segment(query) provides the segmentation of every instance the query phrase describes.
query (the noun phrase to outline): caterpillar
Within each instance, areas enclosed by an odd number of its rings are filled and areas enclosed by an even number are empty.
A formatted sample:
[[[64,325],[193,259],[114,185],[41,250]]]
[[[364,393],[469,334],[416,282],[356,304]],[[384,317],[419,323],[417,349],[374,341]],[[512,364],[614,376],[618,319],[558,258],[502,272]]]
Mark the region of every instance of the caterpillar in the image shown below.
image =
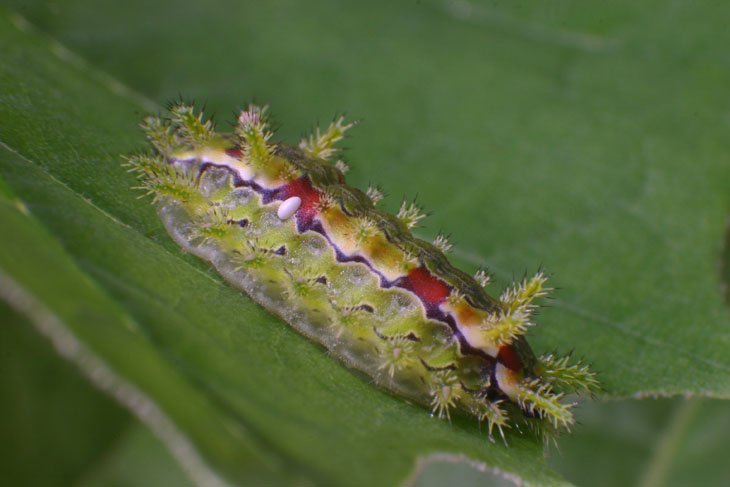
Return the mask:
[[[495,298],[485,292],[491,277],[482,269],[473,277],[451,266],[445,254],[452,246],[443,234],[430,243],[411,235],[425,215],[415,203],[404,200],[396,216],[377,209],[383,195],[375,186],[362,191],[344,184],[347,168],[336,145],[354,125],[338,117],[324,130],[317,129],[296,146],[273,141],[266,107],[251,105],[241,111],[232,133],[222,133],[191,104],[171,104],[167,117],[147,116],[140,125],[153,149],[127,157],[125,165],[138,176],[141,188],[151,199],[168,233],[185,250],[211,263],[225,280],[314,341],[318,342],[345,364],[369,374],[378,386],[430,407],[432,415],[449,418],[453,410],[487,422],[489,439],[496,429],[504,440],[506,428],[525,426],[549,437],[575,423],[572,409],[577,402],[566,400],[565,393],[592,393],[599,383],[587,364],[553,353],[536,356],[524,337],[533,324],[536,301],[550,293],[543,271],[513,284]]]

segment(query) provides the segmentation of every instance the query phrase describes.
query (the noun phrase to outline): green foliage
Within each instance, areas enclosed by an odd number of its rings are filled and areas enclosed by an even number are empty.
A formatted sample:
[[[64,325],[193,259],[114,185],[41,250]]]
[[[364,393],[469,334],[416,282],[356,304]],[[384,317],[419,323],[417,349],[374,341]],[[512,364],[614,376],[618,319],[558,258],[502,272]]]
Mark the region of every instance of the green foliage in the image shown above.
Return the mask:
[[[724,242],[730,172],[727,144],[730,71],[726,61],[728,7],[714,2],[449,2],[219,2],[213,6],[197,2],[83,2],[55,7],[44,2],[11,1],[22,15],[71,51],[28,29],[7,11],[0,11],[0,177],[2,295],[19,286],[119,377],[152,399],[217,472],[235,481],[343,483],[354,478],[370,484],[394,484],[410,474],[415,457],[449,451],[453,476],[483,480],[459,454],[521,478],[529,485],[558,485],[562,482],[543,464],[538,442],[511,434],[509,449],[489,443],[473,422],[453,417],[451,424],[377,390],[223,284],[205,265],[179,251],[161,227],[151,207],[129,190],[136,178],[119,167],[119,156],[141,148],[140,117],[180,94],[198,98],[224,124],[232,106],[243,106],[252,96],[271,105],[283,139],[295,143],[299,128],[345,109],[361,122],[344,155],[352,162],[348,180],[364,189],[373,180],[394,195],[379,204],[396,213],[403,193],[417,192],[425,210],[436,210],[420,233],[432,240],[441,228],[453,235],[452,258],[467,271],[488,266],[499,286],[544,264],[557,291],[529,339],[538,351],[574,351],[600,371],[606,397],[687,394],[730,398],[730,316],[722,296],[718,266]],[[704,485],[726,481],[711,452],[728,449],[713,433],[727,430],[726,400],[703,402],[687,421],[684,403],[623,403],[585,408],[585,418],[551,461],[571,479],[613,485],[691,478]],[[431,479],[444,475],[438,461],[423,470]],[[592,464],[578,454],[597,451]]]
[[[0,472],[6,485],[36,485],[57,486],[71,485],[97,467],[108,451],[114,447],[114,438],[132,422],[128,414],[112,400],[98,391],[79,375],[73,366],[59,358],[50,345],[18,314],[9,309],[3,301],[0,306],[0,385],[4,400],[0,402],[0,434],[4,440],[0,447]],[[69,438],[74,446],[69,449]]]

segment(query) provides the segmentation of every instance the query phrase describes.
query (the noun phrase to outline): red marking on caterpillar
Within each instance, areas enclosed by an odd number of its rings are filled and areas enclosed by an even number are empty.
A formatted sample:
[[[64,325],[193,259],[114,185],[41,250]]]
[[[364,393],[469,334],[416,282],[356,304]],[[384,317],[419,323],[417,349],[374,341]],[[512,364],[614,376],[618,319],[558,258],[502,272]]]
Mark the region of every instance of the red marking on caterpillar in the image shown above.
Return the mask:
[[[518,353],[511,345],[507,345],[499,348],[498,357],[498,361],[503,364],[508,368],[513,371],[520,371],[522,368],[522,363]]]
[[[281,188],[280,192],[285,199],[292,197],[297,197],[301,198],[301,205],[296,213],[297,221],[301,229],[311,227],[313,221],[317,214],[317,205],[320,200],[320,192],[313,188],[307,176],[303,176],[289,183]]]
[[[398,285],[416,294],[426,305],[434,306],[444,302],[450,293],[450,288],[442,281],[433,275],[426,269],[421,266],[410,271],[407,276],[399,281]]]

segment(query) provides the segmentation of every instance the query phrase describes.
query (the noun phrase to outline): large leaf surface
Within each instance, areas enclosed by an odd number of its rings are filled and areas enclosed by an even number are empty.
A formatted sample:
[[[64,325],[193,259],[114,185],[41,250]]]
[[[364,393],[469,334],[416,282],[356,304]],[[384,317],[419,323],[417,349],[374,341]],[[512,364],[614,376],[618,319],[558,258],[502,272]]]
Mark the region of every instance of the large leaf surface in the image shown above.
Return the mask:
[[[94,388],[76,372],[74,367],[57,356],[46,341],[37,334],[19,314],[12,312],[3,301],[0,306],[0,386],[4,399],[0,404],[0,435],[5,439],[0,447],[0,474],[8,485],[45,485],[50,487],[71,485],[88,474],[89,470],[99,463],[113,447],[115,436],[132,421],[128,414],[115,402]]]
[[[648,487],[679,487],[698,485],[718,487],[730,485],[730,467],[726,460],[730,442],[730,420],[728,403],[724,400],[694,398],[690,399],[674,398],[615,401],[595,403],[579,412],[580,426],[572,437],[560,443],[560,448],[551,452],[551,464],[577,485],[597,487],[627,486]]]
[[[293,142],[302,129],[343,109],[364,121],[351,140],[352,183],[381,182],[394,196],[388,205],[394,210],[402,193],[416,194],[426,207],[436,211],[423,235],[450,231],[458,243],[454,259],[468,269],[487,264],[502,282],[543,265],[554,274],[559,290],[530,340],[538,350],[573,349],[595,363],[609,396],[697,394],[723,398],[730,397],[730,317],[722,298],[720,273],[730,171],[727,148],[730,69],[726,61],[728,7],[711,2],[564,3],[431,1],[419,3],[371,2],[218,2],[210,4],[83,2],[55,10],[29,1],[17,5],[37,24],[97,66],[160,104],[180,94],[203,101],[223,119],[253,96],[272,105],[285,138]],[[89,236],[66,225],[54,204],[40,199],[33,211],[103,289],[129,310],[158,346],[193,378],[257,425],[276,421],[251,415],[249,405],[236,394],[252,393],[276,405],[292,379],[303,409],[325,408],[326,414],[344,407],[333,378],[355,385],[361,379],[308,365],[322,354],[252,308],[250,320],[220,309],[225,306],[245,307],[235,295],[222,299],[220,280],[194,259],[178,255],[150,210],[132,199],[114,157],[140,145],[125,85],[109,85],[125,97],[88,98],[87,85],[109,82],[84,68],[72,69],[49,56],[36,56],[36,88],[49,97],[29,100],[8,89],[2,111],[2,140],[14,150],[133,230],[169,259],[149,273],[190,275],[188,289],[169,278],[156,281],[142,271],[151,267],[133,251],[112,263],[103,249],[91,251],[104,231]],[[237,362],[272,366],[271,376],[232,378],[226,368]],[[253,354],[230,360],[195,350],[201,334],[209,337],[208,347]],[[308,431],[290,445],[281,439],[272,446],[310,465],[318,461],[296,453]],[[226,338],[212,337],[200,320],[212,316],[226,327]],[[282,437],[291,424],[260,432],[264,438]],[[490,453],[490,465],[501,465],[503,452]],[[192,295],[211,306],[193,311]],[[28,73],[18,71],[13,78],[28,87]],[[303,367],[313,378],[287,377]],[[26,185],[7,177],[25,199]],[[321,442],[342,440],[326,431]],[[260,392],[263,383],[280,391]],[[352,466],[335,457],[323,461]]]
[[[352,482],[368,485],[398,483],[409,475],[417,458],[437,452],[465,455],[485,465],[516,474],[530,485],[563,485],[540,460],[540,444],[528,436],[510,434],[510,449],[490,443],[474,421],[456,417],[451,423],[431,419],[427,410],[404,402],[372,387],[367,380],[339,365],[323,351],[231,289],[202,264],[180,252],[166,237],[150,206],[131,191],[135,179],[121,168],[119,154],[131,151],[139,141],[135,124],[140,107],[111,90],[108,81],[68,58],[70,54],[25,28],[22,21],[3,17],[1,48],[10,61],[0,67],[2,138],[0,166],[8,188],[0,205],[2,226],[7,231],[0,260],[3,297],[55,339],[80,344],[69,348],[66,355],[80,364],[83,370],[121,399],[163,436],[199,482],[214,480],[195,460],[186,440],[220,473],[235,483],[340,485]]]
[[[401,194],[415,195],[433,215],[424,234],[432,235],[442,228],[457,241],[456,260],[468,268],[487,264],[503,280],[546,266],[560,290],[533,341],[540,348],[575,349],[602,370],[606,390],[614,395],[696,393],[730,397],[730,316],[722,300],[717,263],[723,243],[730,171],[727,142],[730,70],[724,61],[730,34],[725,26],[729,7],[712,2],[659,2],[563,3],[548,8],[539,2],[443,1],[411,2],[218,2],[204,4],[92,2],[54,11],[23,1],[24,9],[51,33],[114,76],[161,104],[181,94],[207,104],[222,122],[253,97],[270,104],[285,137],[292,142],[316,120],[326,120],[342,109],[364,121],[349,141],[354,184],[381,183],[392,195],[389,208],[397,208]]]
[[[61,358],[46,339],[40,336],[22,316],[14,312],[3,302],[0,306],[0,389],[5,400],[0,403],[0,434],[5,440],[0,447],[0,474],[7,485],[40,486],[46,487],[75,485],[92,487],[101,485],[122,487],[132,485],[139,487],[167,485],[183,487],[192,485],[164,447],[149,431],[137,422],[112,398],[97,389],[79,374],[75,366]]]

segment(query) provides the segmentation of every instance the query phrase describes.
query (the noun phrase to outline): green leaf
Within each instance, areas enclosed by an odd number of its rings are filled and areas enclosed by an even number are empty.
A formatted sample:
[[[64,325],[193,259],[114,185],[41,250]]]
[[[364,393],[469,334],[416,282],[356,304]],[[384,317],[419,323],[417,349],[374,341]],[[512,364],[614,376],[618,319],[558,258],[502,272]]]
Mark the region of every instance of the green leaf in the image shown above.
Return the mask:
[[[11,311],[4,302],[0,302],[0,392],[4,399],[0,404],[0,435],[4,440],[0,446],[0,474],[7,485],[46,486],[62,486],[71,485],[88,474],[89,466],[99,462],[113,446],[117,435],[132,422],[128,414],[114,401],[94,388],[80,376],[72,365],[58,357],[46,341],[38,335],[20,315]]]
[[[589,485],[597,487],[628,485],[643,487],[679,487],[693,485],[722,486],[730,484],[730,471],[726,461],[730,440],[730,419],[727,401],[695,398],[691,399],[676,398],[672,399],[618,401],[592,405],[579,412],[580,427],[573,436],[560,443],[560,451],[551,455],[551,464],[577,485]]]
[[[372,180],[394,195],[385,203],[395,211],[403,193],[415,196],[436,214],[425,222],[433,236],[440,228],[454,235],[457,261],[470,268],[483,263],[505,280],[545,265],[559,291],[533,340],[541,348],[573,349],[596,364],[611,395],[700,393],[725,398],[730,397],[730,315],[722,299],[717,268],[728,205],[727,92],[730,70],[721,62],[730,36],[723,24],[730,7],[682,1],[670,9],[661,2],[593,4],[568,1],[553,9],[536,2],[429,1],[418,4],[342,2],[220,2],[217,8],[195,4],[89,4],[52,12],[41,5],[28,8],[47,30],[121,81],[161,103],[182,94],[206,104],[223,126],[233,110],[255,96],[272,107],[284,138],[295,142],[302,130],[343,110],[363,121],[349,140],[353,183],[364,188]],[[135,22],[142,11],[145,22]]]
[[[297,472],[313,469],[338,479],[377,474],[379,480],[405,477],[414,455],[434,449],[460,452],[533,480],[539,477],[536,447],[519,438],[510,450],[484,447],[469,420],[450,426],[423,418],[424,411],[370,390],[317,349],[231,292],[201,263],[180,254],[161,229],[151,209],[129,195],[132,178],[120,173],[115,156],[142,146],[134,126],[140,114],[181,94],[205,102],[221,122],[252,97],[271,105],[285,139],[294,143],[304,128],[344,110],[363,121],[349,138],[350,182],[360,187],[379,181],[392,196],[384,202],[394,212],[404,191],[435,211],[423,236],[433,237],[441,229],[453,235],[456,262],[467,270],[487,264],[501,283],[545,265],[559,289],[530,340],[537,350],[571,350],[595,364],[608,397],[690,394],[727,399],[730,395],[730,320],[717,263],[723,258],[730,168],[727,145],[730,68],[726,62],[728,6],[710,2],[515,2],[436,0],[420,2],[220,2],[213,4],[83,2],[58,8],[43,2],[13,2],[36,24],[100,70],[33,34],[20,34],[13,26],[1,29],[3,55],[13,62],[0,66],[0,139],[26,161],[1,166],[9,183],[84,273],[137,324],[183,377],[256,432],[274,452],[297,464]],[[386,432],[407,437],[393,452],[382,445]],[[302,446],[312,431],[319,431],[319,447]],[[44,176],[69,194],[49,191]],[[361,436],[375,422],[384,429]],[[425,431],[441,438],[424,444]],[[611,441],[604,433],[592,441]]]
[[[37,486],[42,487],[75,485],[90,486],[148,486],[171,485],[184,487],[191,485],[160,441],[136,421],[114,400],[94,387],[79,374],[75,366],[59,357],[48,341],[39,335],[27,321],[0,301],[0,393],[5,400],[0,403],[0,434],[5,440],[0,447],[0,474],[7,485]]]
[[[3,170],[18,171],[7,175],[15,179],[25,196],[22,202],[5,191],[0,201],[0,223],[7,232],[0,255],[0,296],[14,309],[28,318],[40,332],[50,339],[59,353],[76,364],[96,385],[123,403],[164,440],[191,477],[199,483],[215,485],[218,476],[208,469],[193,445],[226,465],[227,473],[254,479],[263,475],[267,479],[280,470],[275,468],[278,460],[262,449],[252,447],[250,440],[251,432],[218,412],[218,407],[174,367],[164,352],[154,345],[143,329],[82,270],[76,265],[71,256],[35,219],[29,211],[64,207],[70,220],[61,223],[68,229],[76,224],[76,231],[93,238],[94,232],[115,229],[122,224],[100,211],[88,200],[74,195],[60,183],[6,147],[1,147],[0,156]],[[108,257],[113,244],[124,240],[111,231],[104,251]],[[33,190],[44,198],[34,199]],[[183,433],[175,423],[186,426]],[[23,188],[23,182],[33,187]]]
[[[193,485],[172,458],[159,440],[151,434],[150,430],[137,423],[129,427],[117,441],[113,450],[109,451],[102,462],[98,462],[93,470],[78,483],[82,487],[94,487],[102,485],[106,487],[128,487],[161,486],[192,487]]]
[[[490,443],[475,421],[459,417],[450,422],[431,419],[427,409],[407,403],[372,387],[367,380],[335,362],[327,354],[238,294],[201,263],[181,253],[166,237],[150,206],[131,191],[135,177],[124,172],[119,154],[130,152],[141,142],[135,124],[140,109],[104,78],[14,18],[0,18],[1,47],[11,61],[0,68],[2,137],[0,168],[7,185],[0,203],[0,225],[6,230],[0,261],[0,295],[54,341],[64,356],[77,363],[95,383],[122,401],[163,439],[196,482],[208,484],[220,476],[239,484],[395,484],[408,477],[417,459],[439,452],[465,456],[485,466],[512,473],[529,485],[566,485],[540,461],[541,447],[533,437],[510,434],[510,448]]]

